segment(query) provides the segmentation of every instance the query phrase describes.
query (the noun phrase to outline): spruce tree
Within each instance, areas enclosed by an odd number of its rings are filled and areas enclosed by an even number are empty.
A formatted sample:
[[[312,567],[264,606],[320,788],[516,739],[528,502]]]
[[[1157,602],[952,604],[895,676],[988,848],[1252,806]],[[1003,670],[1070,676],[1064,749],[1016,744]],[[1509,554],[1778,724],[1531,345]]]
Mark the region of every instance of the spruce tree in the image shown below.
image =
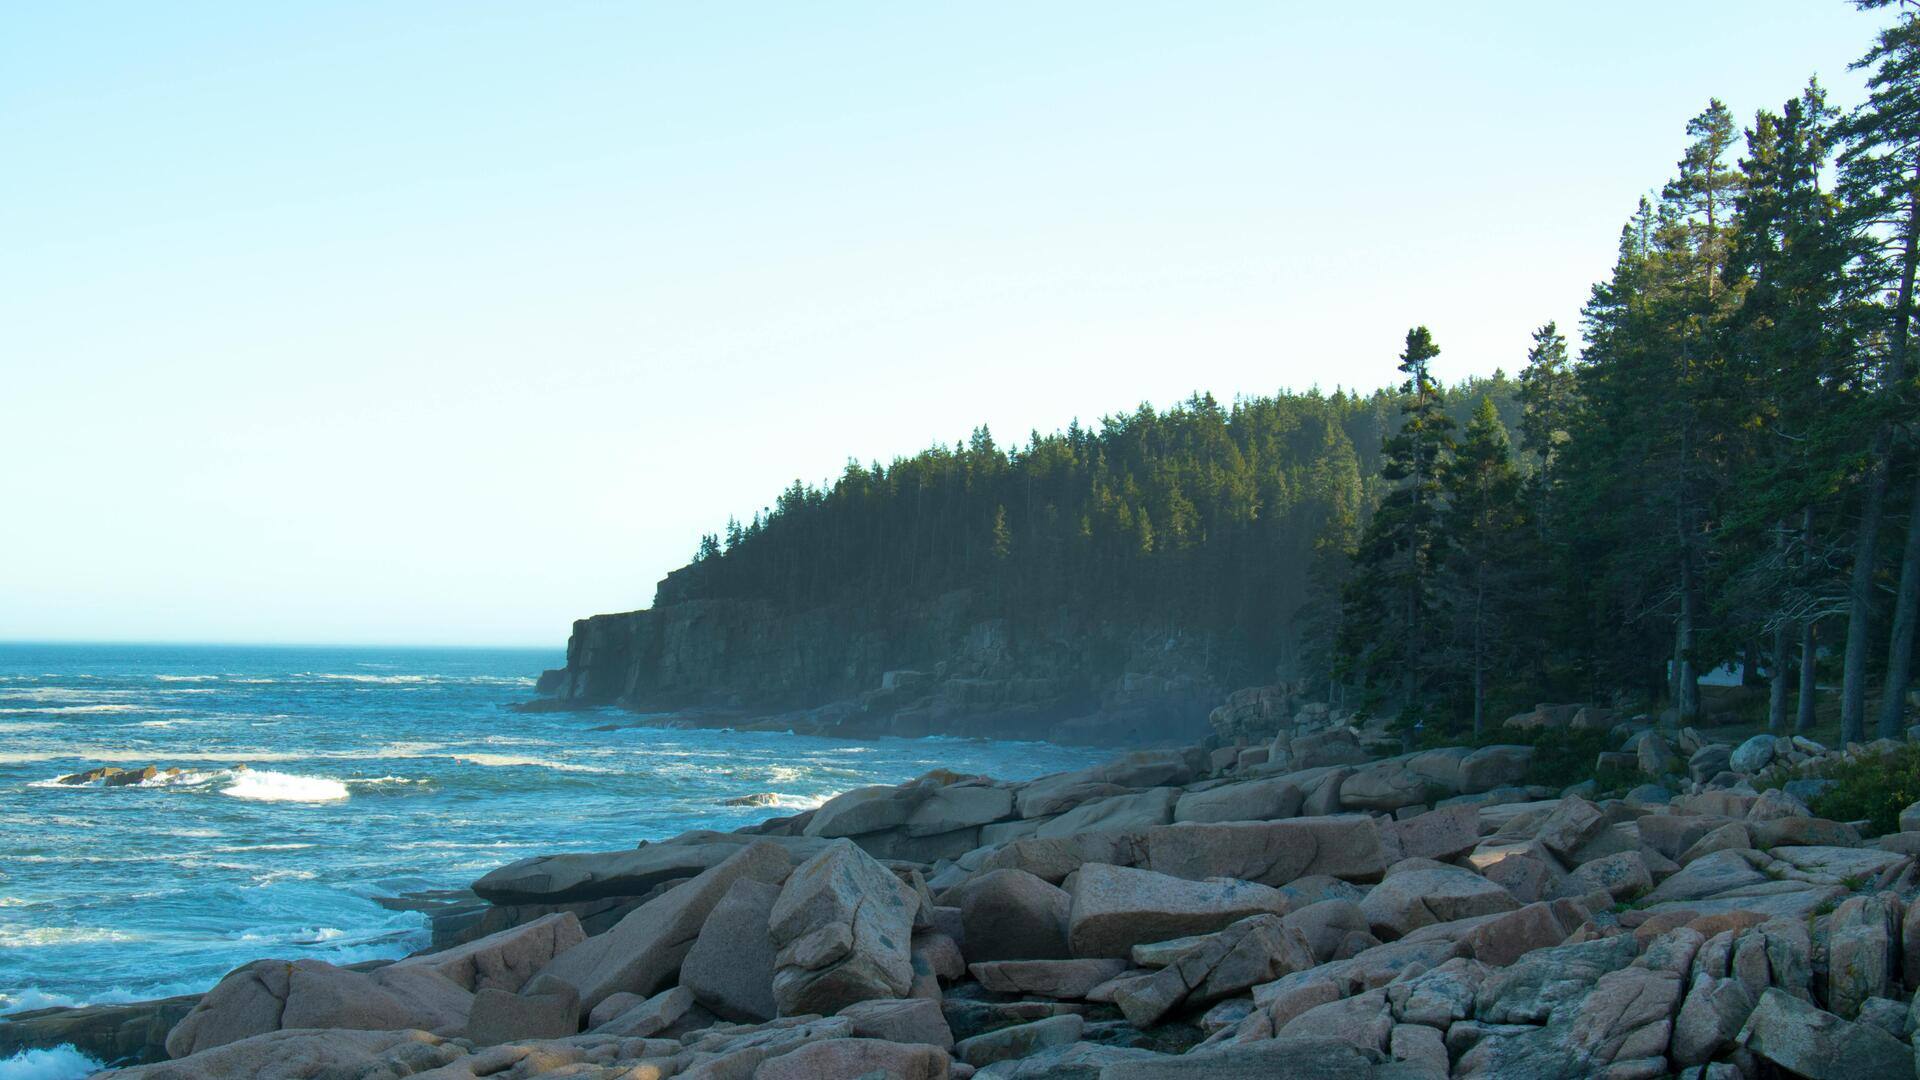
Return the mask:
[[[1517,584],[1529,561],[1522,549],[1526,523],[1521,474],[1512,461],[1508,434],[1490,398],[1483,398],[1445,469],[1446,512],[1444,526],[1450,554],[1445,564],[1444,587],[1454,619],[1454,652],[1465,657],[1472,701],[1473,734],[1484,732],[1489,670],[1506,657],[1513,642],[1512,619],[1517,607]]]
[[[1849,590],[1841,706],[1843,739],[1864,739],[1868,670],[1885,506],[1894,464],[1899,418],[1914,406],[1908,386],[1916,269],[1920,269],[1920,20],[1912,10],[1901,10],[1855,67],[1869,70],[1868,99],[1846,117],[1839,130],[1846,144],[1839,158],[1842,193],[1855,212],[1863,237],[1874,244],[1858,268],[1865,287],[1892,296],[1876,306],[1883,319],[1878,337],[1885,345],[1862,370],[1861,387],[1870,405],[1859,419],[1867,433],[1865,472],[1860,478]],[[1899,735],[1902,701],[1884,695],[1878,729],[1886,736]],[[1860,9],[1889,7],[1889,0],[1856,0]],[[1920,565],[1907,561],[1902,573],[1920,574]]]
[[[1417,709],[1432,678],[1438,619],[1435,572],[1441,554],[1442,474],[1451,451],[1453,422],[1446,414],[1429,365],[1440,352],[1426,326],[1410,329],[1398,369],[1408,377],[1402,386],[1401,425],[1381,442],[1381,478],[1391,485],[1367,526],[1356,553],[1354,575],[1347,589],[1341,646],[1350,670],[1359,675],[1377,696],[1391,687],[1403,711]]]
[[[1569,437],[1570,414],[1575,402],[1577,383],[1568,352],[1567,341],[1554,322],[1548,322],[1534,331],[1525,366],[1519,377],[1518,396],[1522,409],[1519,425],[1522,448],[1533,454],[1543,472],[1551,471],[1554,456]]]

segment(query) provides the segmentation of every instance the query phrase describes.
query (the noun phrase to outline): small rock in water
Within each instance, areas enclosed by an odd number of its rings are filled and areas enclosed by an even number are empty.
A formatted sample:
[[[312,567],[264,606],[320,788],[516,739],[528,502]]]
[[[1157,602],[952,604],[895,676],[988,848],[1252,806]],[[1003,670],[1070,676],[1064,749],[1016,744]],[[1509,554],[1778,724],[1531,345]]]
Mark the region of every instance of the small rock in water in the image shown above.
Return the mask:
[[[777,793],[763,792],[729,798],[723,801],[723,805],[734,806],[756,807],[771,806],[777,802],[778,798]]]

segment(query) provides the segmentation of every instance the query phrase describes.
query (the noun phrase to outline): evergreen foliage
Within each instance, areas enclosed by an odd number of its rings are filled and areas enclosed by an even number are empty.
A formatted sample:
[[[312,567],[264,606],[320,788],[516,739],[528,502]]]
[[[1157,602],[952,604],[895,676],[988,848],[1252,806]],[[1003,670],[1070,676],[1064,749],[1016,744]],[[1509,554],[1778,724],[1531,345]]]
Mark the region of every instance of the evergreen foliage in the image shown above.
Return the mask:
[[[1221,683],[1298,679],[1311,691],[1405,718],[1427,734],[1483,730],[1499,710],[1536,699],[1628,699],[1699,717],[1701,673],[1732,662],[1772,678],[1768,721],[1776,732],[1812,726],[1822,641],[1839,653],[1844,737],[1865,736],[1871,674],[1879,673],[1877,735],[1899,737],[1920,618],[1920,396],[1909,354],[1920,246],[1920,6],[1859,0],[1859,8],[1894,12],[1860,65],[1870,71],[1868,102],[1842,118],[1816,82],[1743,129],[1718,99],[1688,122],[1674,175],[1629,216],[1613,266],[1582,308],[1584,346],[1577,358],[1553,322],[1534,331],[1521,373],[1442,387],[1433,366],[1441,351],[1425,326],[1407,332],[1399,388],[1367,394],[1311,391],[1220,402],[1199,394],[1162,413],[1149,406],[1002,449],[987,430],[885,466],[852,464],[827,488],[793,484],[768,511],[702,540],[685,596],[761,598],[789,608],[842,603],[894,609],[960,590],[1014,619],[1109,618],[1206,638]]]

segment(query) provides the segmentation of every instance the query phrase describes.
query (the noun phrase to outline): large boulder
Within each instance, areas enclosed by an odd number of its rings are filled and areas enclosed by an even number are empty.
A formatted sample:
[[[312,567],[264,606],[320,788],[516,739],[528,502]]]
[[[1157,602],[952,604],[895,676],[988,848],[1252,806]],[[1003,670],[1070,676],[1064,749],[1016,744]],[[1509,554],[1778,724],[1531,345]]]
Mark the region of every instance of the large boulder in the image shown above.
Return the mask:
[[[872,833],[905,825],[916,809],[917,789],[875,785],[850,790],[829,800],[814,811],[804,830],[807,836],[831,839]]]
[[[1157,872],[1183,878],[1229,877],[1269,885],[1282,885],[1307,875],[1325,875],[1351,880],[1376,880],[1386,867],[1379,825],[1371,816],[1354,814],[1299,818],[1270,822],[1184,823],[1152,829],[1146,835],[1147,866]]]
[[[941,834],[995,822],[1011,816],[1014,808],[1014,794],[1010,789],[978,783],[961,783],[934,788],[906,819],[905,828],[908,835],[918,837]]]
[[[1117,992],[1115,1000],[1128,1020],[1141,1029],[1152,1027],[1178,1007],[1208,1004],[1315,965],[1314,953],[1304,933],[1270,914],[1242,919],[1191,944],[1151,977],[1128,984]]]
[[[1384,939],[1395,939],[1421,927],[1472,917],[1517,910],[1521,905],[1506,889],[1469,870],[1447,866],[1431,866],[1391,872],[1359,903],[1375,935]]]
[[[578,995],[569,985],[557,979],[536,980],[535,992],[518,994],[496,989],[486,989],[475,994],[465,1037],[477,1046],[490,1046],[504,1043],[571,1037],[579,1032],[580,1012]]]
[[[1461,762],[1459,774],[1459,790],[1465,793],[1479,793],[1520,784],[1525,780],[1532,759],[1533,747],[1521,745],[1497,745],[1480,748],[1467,755]]]
[[[1300,788],[1284,776],[1228,784],[1202,791],[1191,791],[1181,796],[1175,806],[1174,821],[1181,822],[1261,821],[1291,818],[1299,812],[1304,796]]]
[[[1540,825],[1535,835],[1538,842],[1557,856],[1568,858],[1581,849],[1610,824],[1604,812],[1592,803],[1578,796],[1571,795],[1562,799]]]
[[[1728,765],[1733,771],[1750,774],[1759,772],[1772,763],[1775,753],[1775,736],[1762,733],[1754,736],[1743,742],[1729,754]]]
[[[1691,987],[1677,1014],[1669,1053],[1675,1063],[1683,1067],[1703,1065],[1730,1049],[1753,1009],[1756,1001],[1740,980],[1729,977],[1716,977],[1703,971],[1695,976]]]
[[[783,848],[765,842],[737,849],[731,857],[631,912],[607,933],[592,937],[556,956],[543,970],[577,989],[583,1008],[590,1010],[610,995],[621,991],[650,996],[662,987],[678,970],[711,912],[738,879],[778,882],[788,876],[790,860]]]
[[[951,1049],[955,1039],[938,1001],[925,998],[871,999],[851,1004],[837,1014],[851,1022],[853,1035],[862,1038],[882,1039],[894,1042],[931,1044],[945,1050]]]
[[[1024,870],[1000,869],[987,872],[967,882],[961,889],[960,907],[966,956],[975,961],[1058,959],[1068,957],[1067,924],[1072,899],[1067,892]]]
[[[1453,794],[1450,788],[1441,787],[1432,779],[1414,772],[1403,762],[1387,761],[1360,768],[1344,779],[1339,787],[1339,799],[1342,809],[1390,812],[1404,807],[1433,801],[1436,789],[1442,797]]]
[[[754,1080],[820,1080],[824,1078],[880,1076],[893,1080],[945,1080],[950,1074],[950,1059],[945,1051],[936,1046],[855,1037],[815,1041],[766,1061],[752,1073]]]
[[[409,957],[390,965],[389,972],[418,967],[432,970],[470,991],[495,989],[516,992],[557,955],[585,940],[586,936],[577,917],[569,911],[545,916],[447,950]]]
[[[409,1076],[450,1064],[463,1056],[461,1047],[419,1030],[289,1030],[275,1030],[204,1049],[182,1059],[96,1074],[102,1080],[278,1080],[294,1078],[349,1076]]]
[[[1085,1026],[1085,1020],[1079,1015],[1066,1014],[983,1033],[960,1041],[953,1047],[953,1056],[970,1066],[983,1067],[1001,1061],[1023,1058],[1045,1049],[1070,1045],[1078,1041]]]
[[[265,1033],[296,1028],[370,1030],[419,1029],[453,1035],[465,1026],[472,995],[437,973],[425,969],[404,973],[403,981],[434,988],[421,996],[395,994],[369,974],[336,967],[319,960],[257,960],[229,973],[167,1034],[167,1054],[175,1059]]]
[[[1912,1049],[1872,1024],[1853,1023],[1819,1009],[1777,988],[1769,987],[1760,996],[1737,1041],[1754,1055],[1791,1073],[1814,1080],[1863,1080],[1867,1077],[1910,1080],[1916,1073]]]
[[[1146,870],[1090,863],[1079,870],[1067,883],[1072,900],[1069,916],[1069,945],[1074,956],[1115,958],[1126,957],[1134,945],[1220,930],[1246,916],[1268,913],[1285,915],[1290,907],[1287,897],[1277,890],[1245,881],[1227,879],[1192,881]]]
[[[1095,832],[1136,832],[1171,822],[1180,793],[1178,788],[1161,787],[1133,794],[1113,796],[1084,804],[1042,824],[1033,835],[1042,838],[1066,837]]]
[[[641,897],[665,883],[694,876],[727,860],[748,844],[774,842],[791,851],[794,858],[807,858],[826,842],[804,837],[765,838],[746,834],[695,832],[667,841],[619,851],[547,855],[520,860],[489,872],[473,884],[473,892],[493,904],[550,904],[615,897]]]
[[[1473,806],[1452,805],[1404,819],[1385,822],[1380,825],[1387,858],[1393,861],[1403,858],[1416,857],[1447,861],[1473,850],[1479,842],[1478,815]]]
[[[1310,1077],[1316,1080],[1375,1080],[1386,1077],[1403,1077],[1409,1080],[1417,1073],[1383,1071],[1383,1055],[1337,1038],[1283,1037],[1204,1048],[1190,1053],[1116,1062],[1102,1069],[1099,1080],[1269,1080],[1286,1077]]]
[[[866,999],[906,997],[912,985],[911,939],[920,898],[893,873],[848,841],[835,844],[794,870],[769,914],[769,933],[777,955],[772,991],[780,1016],[831,1015],[847,1005]]]
[[[967,969],[983,988],[999,993],[1030,995],[1059,999],[1084,999],[1090,991],[1128,970],[1130,965],[1122,959],[1053,959],[1049,960],[1007,960],[972,963]]]
[[[1897,895],[1853,896],[1838,905],[1828,923],[1828,1008],[1843,1018],[1853,1019],[1867,1000],[1891,995],[1898,982],[1901,906]]]
[[[770,914],[782,890],[775,884],[750,878],[736,880],[708,916],[681,967],[680,983],[704,1006],[722,1019],[743,1023],[765,1022],[778,1014],[772,990],[776,954],[768,931]]]

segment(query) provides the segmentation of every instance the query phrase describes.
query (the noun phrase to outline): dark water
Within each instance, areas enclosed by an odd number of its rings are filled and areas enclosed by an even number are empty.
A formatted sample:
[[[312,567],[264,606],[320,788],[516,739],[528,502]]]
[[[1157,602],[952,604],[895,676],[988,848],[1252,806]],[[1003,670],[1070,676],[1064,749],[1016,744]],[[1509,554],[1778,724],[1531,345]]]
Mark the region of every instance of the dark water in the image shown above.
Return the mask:
[[[206,989],[231,967],[260,956],[312,956],[339,963],[401,955],[425,943],[423,916],[385,911],[371,897],[463,885],[498,864],[535,853],[624,847],[698,827],[730,829],[866,784],[900,782],[939,766],[1015,779],[1086,765],[1106,754],[1039,744],[897,739],[855,744],[804,736],[637,727],[622,712],[519,714],[505,706],[531,697],[532,675],[562,661],[557,651],[137,646],[0,645],[0,1012],[57,1004],[138,999]],[[134,787],[62,787],[54,778],[102,763],[136,768],[150,763],[184,770]],[[774,809],[726,807],[729,796],[776,792]]]

